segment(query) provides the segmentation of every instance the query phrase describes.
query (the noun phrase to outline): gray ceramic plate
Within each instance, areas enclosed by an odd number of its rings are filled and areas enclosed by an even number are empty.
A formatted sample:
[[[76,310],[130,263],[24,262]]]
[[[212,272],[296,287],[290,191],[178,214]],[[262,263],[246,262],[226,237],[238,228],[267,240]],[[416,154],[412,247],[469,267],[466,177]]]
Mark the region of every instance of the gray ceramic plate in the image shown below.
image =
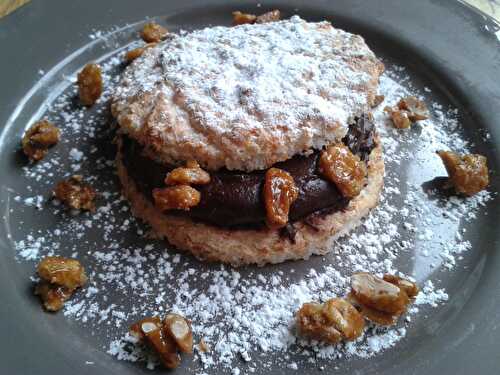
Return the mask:
[[[490,191],[499,191],[500,181],[496,172],[500,163],[500,56],[499,27],[494,21],[456,1],[338,0],[334,1],[263,1],[260,9],[281,8],[287,16],[297,12],[307,20],[333,19],[337,26],[364,36],[377,53],[389,61],[407,66],[416,82],[433,88],[432,98],[460,109],[466,137],[475,143],[476,150],[487,155],[493,173]],[[0,21],[0,123],[2,127],[0,141],[0,180],[3,189],[26,193],[26,180],[20,170],[23,162],[16,150],[23,127],[42,114],[64,76],[85,63],[130,42],[136,30],[134,24],[148,17],[157,17],[172,28],[184,27],[190,29],[212,24],[229,24],[233,9],[256,11],[255,2],[203,1],[106,1],[88,0],[84,1],[34,1]],[[448,303],[415,322],[406,339],[393,348],[369,360],[339,360],[335,364],[341,373],[414,374],[495,374],[500,367],[498,344],[500,337],[500,254],[499,207],[495,200],[486,205],[487,213],[467,226],[467,238],[473,246],[461,263],[461,271],[437,275],[450,294]],[[32,229],[52,225],[56,219],[50,213],[34,214],[29,210],[4,212],[0,241],[0,287],[2,299],[0,306],[1,337],[0,344],[0,373],[5,374],[118,374],[149,373],[144,367],[114,360],[102,350],[108,338],[98,332],[91,333],[61,315],[42,314],[37,300],[32,297],[29,278],[33,273],[33,264],[16,262],[7,234],[19,239]],[[84,48],[89,42],[88,35],[95,30],[108,30],[128,24],[133,25],[106,41]],[[290,371],[278,365],[257,373],[286,373]],[[318,373],[318,367],[300,363],[303,373]],[[55,72],[52,76],[40,81],[39,69]],[[34,187],[33,193],[46,193],[46,186]],[[69,239],[60,252],[71,254]],[[492,137],[486,142],[481,135],[487,129]],[[6,208],[8,195],[2,194],[2,208]],[[307,265],[300,261],[293,266],[300,270]],[[178,373],[190,373],[189,365],[180,369]],[[318,265],[319,258],[314,258],[309,265]],[[63,152],[68,145],[61,145],[58,152]],[[206,267],[194,261],[196,267]]]

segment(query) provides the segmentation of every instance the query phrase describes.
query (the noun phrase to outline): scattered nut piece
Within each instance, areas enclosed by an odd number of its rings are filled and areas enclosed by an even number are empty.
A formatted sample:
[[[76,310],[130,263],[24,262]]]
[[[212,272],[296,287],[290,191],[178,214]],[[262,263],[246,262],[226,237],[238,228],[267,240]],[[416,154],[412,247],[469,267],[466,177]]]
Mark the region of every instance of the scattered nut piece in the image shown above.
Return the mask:
[[[181,352],[188,353],[192,353],[193,349],[193,337],[190,322],[180,315],[171,313],[164,318],[163,325],[166,331],[175,341]]]
[[[202,338],[199,343],[198,346],[200,351],[204,353],[206,353],[210,351],[210,346],[206,343],[204,339]]]
[[[161,362],[166,368],[173,369],[179,366],[181,359],[178,353],[175,341],[164,330],[160,320],[157,316],[152,318],[146,318],[133,324],[130,328],[130,332],[156,352],[159,357]]]
[[[232,13],[233,19],[233,25],[235,26],[243,24],[252,24],[256,22],[257,16],[253,14],[251,14],[243,13],[239,11],[236,11]]]
[[[365,185],[365,177],[367,173],[366,164],[356,155],[352,153],[346,145],[339,143],[330,146],[321,152],[319,163],[319,170],[322,175],[335,184],[343,196],[348,198],[352,198],[358,195]]]
[[[286,171],[276,168],[269,168],[266,173],[263,191],[267,220],[267,226],[272,229],[283,228],[288,222],[288,217],[290,208],[292,204],[298,197],[298,189],[296,186],[292,176]]]
[[[95,202],[96,192],[90,185],[83,183],[83,177],[80,175],[73,175],[67,180],[59,182],[56,186],[53,193],[55,197],[71,208],[81,210],[95,211]]]
[[[410,97],[401,98],[397,105],[397,107],[401,110],[407,111],[409,120],[412,122],[415,122],[428,119],[429,117],[429,112],[424,102],[413,96],[408,96]]]
[[[462,194],[466,196],[471,196],[485,189],[489,183],[489,175],[486,157],[478,154],[469,154],[461,156],[455,153],[447,151],[438,151],[437,153],[441,158],[449,175],[449,179],[455,190],[458,194]]]
[[[177,185],[159,189],[153,189],[153,196],[156,207],[163,211],[175,209],[188,211],[192,207],[198,205],[201,199],[201,194],[195,189],[187,185]]]
[[[44,308],[48,311],[54,312],[58,311],[62,308],[64,304],[72,295],[73,291],[61,286],[53,285],[47,282],[43,281],[35,286],[34,294],[39,296],[43,303]]]
[[[383,276],[383,280],[397,286],[405,292],[409,298],[414,298],[419,293],[419,289],[416,283],[412,282],[408,280],[394,275],[386,274]]]
[[[35,288],[35,295],[39,295],[43,302],[45,309],[54,312],[60,310],[63,306],[65,301],[68,300],[76,289],[83,286],[88,280],[83,267],[78,260],[55,256],[50,256],[42,259],[37,268],[37,272],[41,279]]]
[[[126,62],[130,62],[136,59],[142,55],[146,49],[153,47],[158,43],[148,43],[143,46],[127,51],[125,55]]]
[[[385,326],[390,326],[396,324],[397,321],[400,315],[396,314],[392,314],[380,311],[359,303],[355,298],[353,298],[351,293],[349,300],[359,310],[362,316],[373,323]]]
[[[32,125],[26,132],[22,140],[22,146],[24,154],[34,161],[38,161],[45,157],[48,152],[48,149],[58,143],[60,139],[60,130],[47,120],[41,120]]]
[[[372,108],[379,106],[385,99],[385,96],[383,95],[377,95],[374,97],[374,101],[372,105]]]
[[[361,315],[350,303],[343,299],[336,298],[329,300],[323,304],[313,303],[305,303],[298,312],[296,317],[298,330],[300,334],[309,338],[333,344],[340,342],[342,340],[346,340],[350,341],[354,340],[362,334],[364,327],[364,321]]]
[[[47,256],[40,262],[37,268],[37,271],[40,277],[46,282],[71,289],[75,289],[82,286],[86,283],[87,279],[84,269],[80,262],[76,259],[66,258],[58,256]]]
[[[408,113],[407,111],[395,109],[390,107],[385,107],[384,110],[385,112],[389,113],[390,116],[394,126],[399,129],[405,129],[410,127],[411,126],[411,122],[409,118]]]
[[[78,73],[78,77],[77,81],[79,89],[79,97],[82,104],[86,106],[90,106],[94,104],[98,99],[101,95],[103,90],[103,82],[101,72],[101,68],[96,64],[92,63],[86,65],[81,72]]]
[[[140,34],[141,38],[147,43],[155,43],[159,42],[163,39],[165,38],[168,33],[168,30],[160,25],[155,23],[148,23],[146,24],[145,24]]]
[[[367,273],[358,273],[351,276],[351,285],[354,298],[362,304],[380,311],[395,314],[401,314],[406,308],[409,302],[408,297],[405,292],[398,287],[377,277]]]
[[[279,10],[273,10],[258,16],[255,21],[255,23],[259,24],[272,22],[279,21],[281,15]]]
[[[186,167],[182,167],[176,168],[169,173],[165,179],[165,185],[202,185],[210,183],[210,176],[207,172],[202,169],[196,161],[192,160],[186,163]]]

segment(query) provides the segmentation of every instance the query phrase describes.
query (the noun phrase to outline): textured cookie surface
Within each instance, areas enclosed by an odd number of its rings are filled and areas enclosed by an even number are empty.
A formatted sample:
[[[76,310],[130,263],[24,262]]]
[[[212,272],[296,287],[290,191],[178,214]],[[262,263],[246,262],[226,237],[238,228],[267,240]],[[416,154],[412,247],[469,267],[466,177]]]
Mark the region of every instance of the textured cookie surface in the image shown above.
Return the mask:
[[[329,22],[309,23],[295,16],[289,20],[271,23],[230,27],[212,27],[189,33],[174,35],[154,48],[150,48],[127,68],[112,101],[112,111],[120,126],[124,131],[150,149],[155,158],[168,162],[178,162],[195,158],[206,168],[213,170],[223,168],[247,171],[265,168],[303,152],[329,144],[345,135],[349,119],[368,110],[374,98],[383,67],[361,37],[332,27]]]

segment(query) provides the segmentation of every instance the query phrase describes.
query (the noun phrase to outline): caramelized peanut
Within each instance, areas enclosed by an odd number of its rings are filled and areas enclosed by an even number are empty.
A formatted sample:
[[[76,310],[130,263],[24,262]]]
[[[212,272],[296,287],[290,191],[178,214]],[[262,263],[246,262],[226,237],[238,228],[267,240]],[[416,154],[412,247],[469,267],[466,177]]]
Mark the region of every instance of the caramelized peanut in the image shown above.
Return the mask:
[[[48,153],[48,149],[58,143],[60,136],[60,130],[47,120],[41,120],[32,125],[26,132],[22,140],[22,146],[24,154],[34,161],[39,161]]]
[[[342,340],[346,340],[350,341],[354,340],[362,334],[364,327],[364,322],[363,318],[360,314],[350,303],[343,299],[336,298],[327,301],[323,304],[313,303],[305,303],[297,313],[297,326],[300,334],[312,339],[326,342],[332,344],[338,343]]]
[[[59,311],[63,307],[65,302],[72,296],[73,290],[71,290],[62,286],[54,285],[44,281],[42,281],[36,285],[35,289],[34,294],[39,296],[43,303],[44,308],[48,311],[54,312]]]
[[[256,21],[257,17],[256,15],[252,14],[243,13],[239,11],[236,11],[232,13],[233,21],[233,25],[235,26],[243,24],[252,24]]]
[[[163,39],[165,38],[168,33],[168,30],[160,25],[155,23],[148,23],[146,24],[145,24],[140,34],[141,38],[147,43],[155,43],[159,42]]]
[[[258,16],[254,22],[259,24],[272,22],[279,21],[281,15],[279,10],[273,10]]]
[[[168,174],[165,180],[165,185],[199,185],[208,184],[210,181],[210,176],[207,172],[202,169],[196,161],[192,160],[187,162],[186,167],[182,167],[176,168],[169,173]]]
[[[413,96],[408,96],[410,97],[401,98],[397,105],[398,108],[407,112],[408,113],[408,117],[411,122],[415,122],[428,119],[429,117],[429,112],[424,102]]]
[[[177,185],[159,189],[153,189],[153,196],[156,207],[163,211],[175,209],[188,211],[190,208],[199,204],[201,197],[200,193],[195,189],[187,185]]]
[[[191,327],[189,321],[180,315],[171,313],[164,318],[163,325],[166,331],[175,341],[177,345],[181,352],[188,353],[192,353],[193,349],[193,337]]]
[[[288,222],[289,211],[292,204],[298,197],[298,189],[296,186],[292,176],[286,171],[276,168],[269,168],[266,173],[263,192],[267,218],[266,222],[268,227],[272,229],[281,228],[285,226]]]
[[[384,107],[384,111],[389,113],[390,116],[394,126],[399,129],[405,129],[410,127],[411,126],[411,122],[409,118],[409,114],[407,111],[395,109],[388,107]]]
[[[383,280],[397,286],[405,292],[409,298],[414,298],[419,293],[419,289],[417,285],[415,283],[408,280],[394,275],[386,274],[383,276]]]
[[[392,314],[400,314],[405,311],[407,306],[409,303],[409,299],[406,293],[398,287],[382,279],[367,273],[358,273],[351,276],[352,295],[361,304],[379,311]]]
[[[383,95],[376,95],[374,98],[372,106],[373,108],[378,106],[385,100],[385,96]]]
[[[40,262],[37,268],[37,271],[41,279],[49,283],[65,287],[69,289],[74,289],[82,286],[86,283],[87,279],[84,269],[80,262],[75,259],[66,258],[58,256],[47,256]]]
[[[485,189],[489,183],[489,174],[486,157],[478,154],[470,154],[461,156],[455,153],[447,151],[438,151],[438,154],[441,158],[449,175],[449,179],[457,193],[462,195],[471,196]]]
[[[83,183],[83,177],[80,175],[74,175],[67,180],[59,182],[56,186],[53,192],[55,197],[71,208],[81,210],[88,210],[93,211],[95,208],[95,202],[96,192],[90,185]]]
[[[78,79],[77,81],[79,89],[79,97],[82,104],[86,106],[90,106],[94,104],[98,99],[101,95],[103,90],[103,82],[101,72],[101,68],[96,64],[92,63],[86,65],[80,73],[78,73]]]
[[[367,170],[366,165],[359,157],[351,152],[348,147],[340,143],[328,147],[321,152],[319,163],[319,170],[322,175],[335,184],[343,196],[348,198],[352,198],[358,195],[364,187]]]

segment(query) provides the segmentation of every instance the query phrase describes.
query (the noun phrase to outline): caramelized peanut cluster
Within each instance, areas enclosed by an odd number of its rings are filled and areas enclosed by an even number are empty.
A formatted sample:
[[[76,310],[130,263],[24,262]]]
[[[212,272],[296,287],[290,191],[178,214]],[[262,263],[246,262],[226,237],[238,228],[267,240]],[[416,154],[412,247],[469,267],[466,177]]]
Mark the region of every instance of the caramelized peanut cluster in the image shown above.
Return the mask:
[[[388,113],[391,117],[393,123],[396,128],[409,128],[412,123],[419,121],[424,120],[429,118],[429,112],[424,102],[413,96],[409,96],[401,99],[400,100],[395,107],[385,107],[384,111]]]
[[[47,311],[59,311],[63,306],[65,301],[68,300],[76,289],[83,286],[88,281],[83,267],[78,260],[54,256],[47,256],[39,264],[37,270],[41,280],[35,288],[35,294],[40,296],[44,306]]]
[[[48,149],[58,143],[60,139],[60,130],[47,120],[41,120],[32,125],[27,131],[22,139],[22,147],[24,154],[34,161],[38,161],[45,157],[48,152]]]
[[[168,30],[160,25],[155,23],[146,23],[140,33],[141,38],[147,43],[157,43],[164,39],[168,33]]]
[[[449,181],[457,193],[467,196],[471,196],[485,189],[489,183],[489,174],[486,157],[478,154],[469,154],[461,156],[455,153],[448,151],[437,151],[442,160],[449,176]]]
[[[190,322],[180,315],[171,313],[167,315],[163,321],[158,317],[146,318],[133,324],[130,328],[131,334],[135,336],[158,354],[161,362],[166,368],[172,369],[178,367],[181,361],[179,351],[183,353],[192,353],[193,349],[193,337]]]
[[[351,152],[347,146],[342,143],[329,146],[321,152],[319,163],[319,170],[322,175],[335,184],[343,196],[347,198],[352,198],[359,195],[365,184],[367,171],[366,164],[356,155]]]
[[[306,303],[301,307],[296,316],[297,326],[299,334],[305,337],[331,344],[335,344],[343,340],[352,341],[362,335],[365,324],[363,317],[354,306],[344,299],[337,298],[329,300],[322,304],[316,303]]]
[[[186,166],[173,169],[166,177],[165,180],[165,185],[172,185],[165,188],[157,189],[153,189],[153,198],[157,207],[162,211],[175,209],[188,211],[192,207],[198,205],[201,199],[201,194],[194,188],[189,185],[202,185],[210,183],[210,175],[200,167],[196,161],[192,160],[186,162]]]
[[[296,186],[292,176],[286,171],[276,168],[271,168],[266,171],[263,193],[267,219],[266,222],[268,227],[272,229],[283,228],[288,222],[288,218],[291,205],[298,197],[298,189]]]
[[[101,72],[101,68],[96,64],[90,63],[84,67],[82,71],[78,73],[77,82],[79,90],[79,97],[82,104],[86,106],[91,106],[98,100],[102,93],[103,89],[103,81]]]
[[[83,177],[80,175],[72,175],[69,179],[59,182],[56,186],[53,192],[54,196],[70,208],[73,209],[95,211],[95,202],[96,192],[90,185],[83,183]]]
[[[349,296],[354,305],[359,308],[362,315],[367,319],[377,324],[384,325],[390,325],[395,324],[397,320],[406,310],[411,301],[418,293],[418,288],[414,282],[392,275],[385,275],[382,279],[367,273],[356,273],[351,278],[351,292]]]
[[[279,21],[281,15],[279,10],[272,10],[261,15],[257,16],[253,14],[243,13],[239,11],[232,12],[233,20],[233,25],[250,24],[257,23],[259,24],[272,22]]]
[[[157,43],[148,43],[140,47],[127,51],[125,55],[125,59],[127,62],[131,62],[141,56],[144,52],[146,50],[150,48],[155,46]]]

